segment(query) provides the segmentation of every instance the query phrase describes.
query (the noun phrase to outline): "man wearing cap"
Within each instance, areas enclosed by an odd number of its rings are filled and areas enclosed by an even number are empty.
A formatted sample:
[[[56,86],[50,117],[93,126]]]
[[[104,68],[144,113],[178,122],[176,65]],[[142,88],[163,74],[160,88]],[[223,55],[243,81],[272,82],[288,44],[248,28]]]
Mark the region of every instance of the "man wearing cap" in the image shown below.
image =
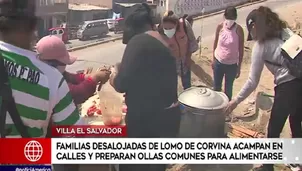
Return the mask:
[[[45,137],[47,132],[47,128],[50,122],[56,125],[75,125],[81,123],[80,115],[70,95],[68,86],[60,72],[48,65],[38,59],[36,53],[30,51],[31,44],[37,21],[37,17],[35,14],[35,0],[0,0],[0,48],[7,74],[10,77],[8,83],[12,91],[12,95],[16,105],[17,112],[27,130],[29,137]],[[17,138],[24,137],[17,125],[11,116],[13,112],[8,112],[4,121],[5,125],[5,133],[1,132],[1,137]],[[1,115],[6,114],[4,111]]]

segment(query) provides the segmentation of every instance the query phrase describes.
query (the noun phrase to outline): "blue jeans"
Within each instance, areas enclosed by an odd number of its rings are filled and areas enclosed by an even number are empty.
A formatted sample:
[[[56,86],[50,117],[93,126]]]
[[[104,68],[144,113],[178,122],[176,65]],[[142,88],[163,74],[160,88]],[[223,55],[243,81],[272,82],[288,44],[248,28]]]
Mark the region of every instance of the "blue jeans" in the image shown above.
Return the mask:
[[[191,68],[186,68],[186,71],[183,71],[184,67],[183,69],[184,65],[181,65],[181,73],[180,75],[182,83],[183,89],[185,90],[191,87]]]
[[[224,76],[225,78],[225,86],[224,90],[230,101],[232,99],[233,87],[234,79],[235,81],[237,73],[238,67],[238,65],[236,64],[229,65],[220,63],[216,58],[214,61],[213,71],[214,79],[214,90],[217,91],[221,91],[222,89],[222,83]]]

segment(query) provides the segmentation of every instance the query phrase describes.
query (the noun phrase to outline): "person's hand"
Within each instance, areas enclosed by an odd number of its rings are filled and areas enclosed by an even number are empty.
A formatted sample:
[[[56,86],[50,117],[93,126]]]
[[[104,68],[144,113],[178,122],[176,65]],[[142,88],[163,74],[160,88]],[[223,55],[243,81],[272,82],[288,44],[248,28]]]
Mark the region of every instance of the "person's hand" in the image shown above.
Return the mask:
[[[188,56],[185,60],[185,66],[189,68],[191,67],[192,62],[191,55],[189,58]]]
[[[96,81],[97,82],[101,82],[102,84],[106,83],[109,79],[111,74],[111,71],[107,69],[103,68],[105,69],[98,69],[98,71],[97,71],[91,75],[92,79]]]
[[[231,100],[228,104],[226,108],[225,109],[225,114],[227,115],[231,114],[232,111],[236,108],[238,104],[236,100]]]
[[[236,79],[240,77],[241,72],[241,68],[239,67],[238,66],[236,77]]]
[[[201,40],[201,36],[200,36],[196,39],[196,40],[198,44]]]
[[[116,74],[117,72],[117,71],[116,67],[111,67],[110,70],[112,74]]]
[[[215,67],[214,61],[214,59],[211,64],[212,70],[214,70],[214,65]]]
[[[117,73],[116,72],[112,72],[111,76],[110,74],[109,82],[112,87],[114,87],[114,80],[116,76]]]
[[[91,74],[93,70],[93,68],[92,67],[88,67],[84,72],[84,74]]]
[[[116,63],[115,66],[111,67],[111,73],[113,74],[110,75],[109,82],[112,87],[114,87],[114,80],[120,69],[120,67],[121,63]]]
[[[116,63],[114,67],[116,73],[118,73],[120,69],[121,63]]]
[[[102,66],[104,67],[100,67],[95,71],[99,72],[97,71],[110,71],[111,70],[111,66]]]

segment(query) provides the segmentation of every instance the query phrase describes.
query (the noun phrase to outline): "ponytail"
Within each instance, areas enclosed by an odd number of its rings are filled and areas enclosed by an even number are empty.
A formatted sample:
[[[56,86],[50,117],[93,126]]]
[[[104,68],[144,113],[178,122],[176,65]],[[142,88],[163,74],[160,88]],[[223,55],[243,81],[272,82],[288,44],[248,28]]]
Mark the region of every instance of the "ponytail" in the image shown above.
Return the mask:
[[[174,13],[174,12],[170,10],[170,11],[165,12],[163,16],[163,22],[169,22],[173,23],[177,25],[179,24],[179,17],[175,14]]]
[[[257,33],[257,39],[260,41],[264,41],[268,39],[275,38],[280,38],[282,37],[282,33],[285,28],[287,28],[287,23],[281,19],[280,18],[278,14],[274,12],[269,8],[267,7],[262,6],[257,9],[259,17],[258,15],[258,18],[259,20],[255,22]]]

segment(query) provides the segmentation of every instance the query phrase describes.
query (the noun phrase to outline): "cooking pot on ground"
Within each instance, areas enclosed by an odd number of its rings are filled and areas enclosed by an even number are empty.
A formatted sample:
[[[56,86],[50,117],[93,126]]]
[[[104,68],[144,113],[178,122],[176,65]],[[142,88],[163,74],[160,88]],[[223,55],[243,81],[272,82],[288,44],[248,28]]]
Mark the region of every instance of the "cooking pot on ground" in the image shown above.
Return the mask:
[[[184,138],[220,138],[225,137],[225,118],[224,109],[227,105],[229,101],[227,96],[223,93],[214,91],[206,87],[201,86],[197,87],[192,87],[185,90],[180,94],[178,99],[180,103],[182,111],[182,116],[181,120],[180,127],[179,137]]]

